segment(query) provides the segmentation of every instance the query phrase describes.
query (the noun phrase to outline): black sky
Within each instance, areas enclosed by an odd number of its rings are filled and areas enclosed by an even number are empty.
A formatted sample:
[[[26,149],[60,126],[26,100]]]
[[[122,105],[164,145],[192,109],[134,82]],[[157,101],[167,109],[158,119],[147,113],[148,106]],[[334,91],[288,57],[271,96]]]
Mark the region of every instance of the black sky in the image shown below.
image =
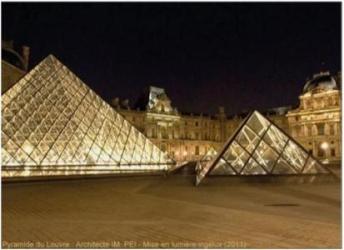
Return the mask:
[[[134,101],[145,86],[152,85],[164,87],[172,100],[172,104],[180,110],[193,112],[214,113],[220,105],[225,106],[226,112],[231,113],[254,108],[259,109],[295,104],[305,82],[306,78],[322,69],[327,69],[334,73],[341,69],[341,3],[168,3],[2,3],[2,37],[31,47],[31,59],[30,66],[32,67],[49,54],[53,54],[106,100],[116,96]]]

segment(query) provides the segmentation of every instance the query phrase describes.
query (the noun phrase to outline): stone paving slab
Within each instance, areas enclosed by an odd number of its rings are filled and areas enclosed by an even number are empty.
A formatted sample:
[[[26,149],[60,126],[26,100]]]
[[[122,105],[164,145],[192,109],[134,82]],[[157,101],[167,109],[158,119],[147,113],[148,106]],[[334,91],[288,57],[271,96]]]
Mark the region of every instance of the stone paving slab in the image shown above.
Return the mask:
[[[311,184],[269,183],[246,182],[242,183],[232,183],[226,179],[212,180],[211,184],[207,184],[197,187],[193,186],[193,177],[173,176],[166,177],[144,177],[96,179],[3,184],[2,203],[2,217],[3,247],[108,247],[144,247],[183,248],[187,247],[270,248],[341,248],[341,213],[340,182]]]

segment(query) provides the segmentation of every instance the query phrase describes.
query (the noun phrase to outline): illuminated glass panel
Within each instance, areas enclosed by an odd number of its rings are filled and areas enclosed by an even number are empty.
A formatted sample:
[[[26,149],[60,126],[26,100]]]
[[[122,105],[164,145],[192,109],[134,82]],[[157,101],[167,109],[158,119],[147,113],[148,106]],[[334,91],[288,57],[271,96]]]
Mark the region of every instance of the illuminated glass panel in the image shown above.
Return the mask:
[[[33,176],[56,175],[92,174],[143,171],[166,170],[174,163],[142,134],[114,110],[53,56],[49,56],[45,59],[2,96],[2,176],[8,177],[15,176]]]
[[[266,172],[252,157],[247,163],[243,169],[241,173],[241,175],[253,175],[266,174]]]
[[[218,152],[212,147],[210,147],[210,148],[207,152],[202,158],[201,161],[209,161],[213,159],[217,154]]]
[[[213,171],[211,171],[210,175],[234,175],[236,174],[232,168],[231,168],[229,164],[222,159],[220,159]]]
[[[307,174],[330,173],[319,163],[302,147],[275,125],[256,111],[244,120],[236,134],[225,144],[225,148],[221,150],[221,154],[214,157],[212,163],[208,164],[200,164],[200,169],[197,174],[196,181],[197,185],[209,172],[210,175],[225,174],[231,175],[235,174],[248,175],[259,175],[274,174],[278,175],[293,174]]]
[[[326,173],[325,169],[317,162],[314,159],[310,158],[309,158],[303,170],[303,173],[308,173],[312,174],[321,173]]]
[[[268,127],[270,124],[262,115],[257,112],[255,112],[248,120],[246,124],[246,126],[248,126],[260,136],[268,129]]]
[[[271,126],[267,133],[266,133],[264,137],[264,141],[270,146],[276,150],[276,151],[281,152],[286,144],[288,140],[287,136],[282,133],[279,129],[274,126]]]
[[[223,158],[228,162],[229,162],[232,167],[238,172],[240,172],[242,168],[243,168],[249,157],[249,155],[237,142],[233,141],[233,142],[229,147],[227,151],[223,154]]]
[[[236,141],[250,153],[253,151],[259,141],[259,137],[250,127],[246,126],[244,126],[242,130],[239,133],[236,138]]]
[[[289,164],[293,165],[299,171],[301,171],[304,165],[308,154],[305,149],[304,149],[300,147],[295,143],[291,141],[289,141],[286,147],[283,152],[282,157],[289,162]]]
[[[295,174],[297,173],[295,169],[288,164],[283,158],[280,158],[277,162],[272,172],[274,174]]]
[[[257,162],[261,165],[269,172],[271,172],[272,169],[275,164],[275,163],[278,158],[278,154],[266,143],[262,140],[259,145],[256,149],[253,154],[253,156]]]

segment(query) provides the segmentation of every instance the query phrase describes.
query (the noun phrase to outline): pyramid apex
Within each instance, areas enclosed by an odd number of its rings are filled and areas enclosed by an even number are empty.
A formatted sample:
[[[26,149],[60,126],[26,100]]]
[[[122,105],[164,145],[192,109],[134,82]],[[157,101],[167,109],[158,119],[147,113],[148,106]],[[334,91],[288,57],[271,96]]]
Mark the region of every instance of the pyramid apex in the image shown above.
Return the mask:
[[[60,61],[55,55],[51,54],[50,54],[44,59],[50,59],[54,61],[59,61],[60,63]]]
[[[46,57],[49,58],[58,59],[52,54],[50,54]]]
[[[60,60],[54,55],[52,54],[50,54],[47,56],[42,60],[41,61],[40,63],[45,63],[49,61],[51,62],[55,62],[56,64],[56,62],[62,64]]]

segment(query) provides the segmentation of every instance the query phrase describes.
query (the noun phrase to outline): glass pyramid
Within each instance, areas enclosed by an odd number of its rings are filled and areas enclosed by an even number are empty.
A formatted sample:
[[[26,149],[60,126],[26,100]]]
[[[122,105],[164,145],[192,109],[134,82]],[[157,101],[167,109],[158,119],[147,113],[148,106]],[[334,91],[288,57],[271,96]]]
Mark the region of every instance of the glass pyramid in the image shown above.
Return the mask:
[[[300,174],[309,174],[328,173],[330,172],[315,159],[301,146],[269,120],[256,111],[253,111],[242,123],[220,152],[208,164],[204,164],[198,173],[196,179],[197,186],[206,175],[265,175],[272,174],[277,175]]]
[[[167,170],[173,162],[164,153],[113,109],[66,67],[57,60],[54,56],[50,55],[5,93],[2,96],[2,177],[86,174],[96,174],[141,171]]]

